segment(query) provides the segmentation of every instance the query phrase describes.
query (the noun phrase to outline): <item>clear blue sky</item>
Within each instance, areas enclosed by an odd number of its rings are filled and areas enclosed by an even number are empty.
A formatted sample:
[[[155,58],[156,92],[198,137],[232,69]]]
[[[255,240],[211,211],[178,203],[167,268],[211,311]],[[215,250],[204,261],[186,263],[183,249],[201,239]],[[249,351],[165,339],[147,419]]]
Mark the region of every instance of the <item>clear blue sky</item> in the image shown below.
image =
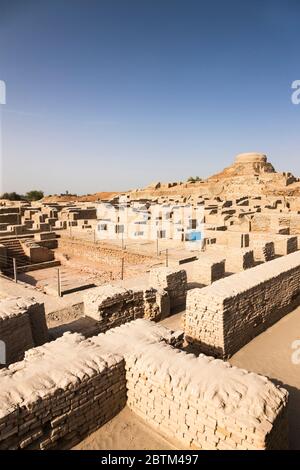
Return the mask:
[[[191,175],[207,176],[230,164],[237,152],[260,151],[268,154],[270,160],[279,171],[289,170],[300,176],[300,107],[291,103],[291,83],[300,78],[300,0],[179,0],[0,0],[0,78],[7,83],[7,104],[2,106],[4,190],[24,192],[33,188],[41,188],[47,193],[64,192],[89,193],[105,190],[122,190],[143,186],[155,180],[168,181],[184,180]]]

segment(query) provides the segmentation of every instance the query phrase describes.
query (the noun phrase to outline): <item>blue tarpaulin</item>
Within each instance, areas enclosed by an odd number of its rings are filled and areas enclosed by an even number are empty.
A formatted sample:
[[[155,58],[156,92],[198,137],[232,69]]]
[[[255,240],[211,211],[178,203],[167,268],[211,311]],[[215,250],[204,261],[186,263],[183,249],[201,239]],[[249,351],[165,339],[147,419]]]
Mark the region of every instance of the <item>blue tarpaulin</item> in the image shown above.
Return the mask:
[[[185,240],[188,241],[200,241],[202,238],[202,233],[199,231],[189,231],[189,232],[185,234]]]

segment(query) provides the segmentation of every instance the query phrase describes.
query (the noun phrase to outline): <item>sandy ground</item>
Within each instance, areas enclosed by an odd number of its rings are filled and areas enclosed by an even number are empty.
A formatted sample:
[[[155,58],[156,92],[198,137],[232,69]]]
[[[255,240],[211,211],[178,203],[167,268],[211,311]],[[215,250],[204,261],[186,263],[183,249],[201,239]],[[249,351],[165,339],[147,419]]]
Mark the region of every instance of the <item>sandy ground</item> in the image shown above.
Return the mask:
[[[292,355],[295,351],[292,347],[293,342],[300,339],[300,307],[299,307],[245,346],[230,359],[231,364],[262,374],[279,383],[290,392],[289,407],[290,449],[300,449],[300,363],[297,365],[292,363]]]
[[[65,300],[65,299],[53,296],[49,296],[38,290],[34,287],[28,284],[20,283],[15,283],[2,277],[0,279],[0,295],[3,297],[13,296],[34,297],[39,301],[45,303],[45,308],[46,312],[54,311],[58,309],[63,308],[70,304],[70,302]]]
[[[72,449],[79,450],[165,450],[176,449],[176,446],[168,442],[162,437],[154,431],[141,419],[136,415],[126,406],[117,416],[78,444]]]

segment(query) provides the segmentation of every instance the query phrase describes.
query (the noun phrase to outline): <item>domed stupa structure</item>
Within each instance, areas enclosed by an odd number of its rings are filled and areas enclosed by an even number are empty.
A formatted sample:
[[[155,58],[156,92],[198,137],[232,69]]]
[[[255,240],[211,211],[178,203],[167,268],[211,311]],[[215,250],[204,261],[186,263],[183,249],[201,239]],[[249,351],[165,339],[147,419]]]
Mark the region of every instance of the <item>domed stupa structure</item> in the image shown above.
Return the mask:
[[[230,166],[226,168],[220,173],[211,177],[213,179],[218,178],[223,178],[239,176],[258,176],[264,173],[275,173],[275,170],[271,163],[267,162],[267,156],[262,153],[250,152],[252,153],[244,153],[238,154],[235,158],[234,163]]]
[[[240,153],[242,154],[238,154],[235,159],[235,163],[258,163],[258,162],[262,163],[266,163],[267,161],[267,157],[265,154],[257,153]]]

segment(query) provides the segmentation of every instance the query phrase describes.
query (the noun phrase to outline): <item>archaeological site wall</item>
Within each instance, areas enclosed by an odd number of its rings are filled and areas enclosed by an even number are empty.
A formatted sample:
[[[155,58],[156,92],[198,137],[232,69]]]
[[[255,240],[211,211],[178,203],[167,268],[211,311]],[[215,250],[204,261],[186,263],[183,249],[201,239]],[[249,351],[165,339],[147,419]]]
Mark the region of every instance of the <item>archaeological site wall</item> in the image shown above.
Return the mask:
[[[246,249],[231,249],[226,252],[226,257],[225,266],[226,272],[230,273],[234,273],[238,272],[254,267],[255,263],[253,250],[245,248]]]
[[[209,254],[205,254],[204,256],[199,255],[198,260],[192,263],[191,264],[189,272],[189,281],[194,282],[205,285],[209,285],[217,280],[222,278],[225,274],[225,259],[219,259],[213,256],[209,256]]]
[[[187,339],[191,342],[196,342],[204,353],[210,354],[221,357],[229,357],[252,339],[277,321],[293,307],[299,303],[300,285],[300,252],[296,252],[283,257],[276,259],[242,272],[217,281],[213,285],[200,289],[194,289],[188,292],[187,299],[187,308],[184,317],[184,326]]]
[[[128,397],[128,406],[150,425],[168,438],[177,439],[179,447],[199,449],[256,449],[287,448],[287,429],[286,416],[288,393],[264,377],[235,368],[226,363],[202,355],[198,358],[177,349],[183,342],[183,333],[173,331],[147,320],[140,319],[86,340],[81,335],[67,333],[57,340],[27,352],[24,361],[0,372],[0,449],[37,449],[68,448],[115,416],[124,406]]]
[[[4,367],[12,363],[23,359],[25,351],[35,346],[39,346],[48,341],[48,329],[46,323],[44,306],[33,299],[26,299],[18,297],[12,297],[0,301],[0,340],[5,346],[5,359],[0,366]]]
[[[169,295],[170,301],[170,307],[172,308],[185,306],[186,301],[187,285],[187,276],[186,271],[182,269],[176,270],[172,268],[166,267],[158,267],[150,270],[149,283],[153,288],[158,289],[162,289],[166,291]]]
[[[66,442],[70,444],[75,435],[82,438],[108,421],[124,407],[126,402],[126,386],[124,361],[122,357],[110,354],[103,354],[100,348],[84,339],[81,335],[68,333],[55,341],[31,350],[26,353],[24,361],[13,365],[8,369],[0,370],[0,449],[17,449],[21,448],[46,449],[54,448],[59,440],[61,446]]]
[[[283,256],[291,253],[297,251],[298,247],[298,240],[297,236],[281,234],[266,233],[252,232],[251,235],[251,240],[255,242],[256,239],[261,243],[266,243],[266,241],[274,243],[274,251],[275,255]]]
[[[284,389],[279,388],[266,378],[231,366],[227,363],[202,355],[198,358],[177,348],[182,346],[183,332],[174,332],[158,324],[140,319],[91,338],[105,352],[120,354],[125,358],[128,404],[131,409],[166,438],[173,438],[186,448],[207,449],[243,449],[286,448],[288,444],[287,421],[286,415],[288,394]]]
[[[257,261],[266,262],[271,260],[274,259],[275,255],[275,251],[274,242],[271,241],[267,242],[261,239],[255,239],[251,241],[251,245],[250,245],[253,250],[254,256],[254,260]]]
[[[280,213],[278,212],[274,214],[272,213],[259,213],[255,214],[251,222],[251,230],[261,232],[269,232],[278,233],[281,227],[288,227],[290,235],[300,235],[300,216],[297,212],[291,213]]]
[[[287,391],[278,388],[266,378],[232,367],[227,363],[203,355],[197,357],[161,343],[149,347],[145,351],[129,355],[126,360],[126,372],[128,395],[128,406],[161,434],[178,440],[187,448],[202,449],[239,450],[264,449],[286,449],[288,444],[286,406],[287,402]]]
[[[106,284],[89,291],[84,295],[84,312],[85,316],[92,318],[98,322],[99,332],[103,332],[139,318],[145,318],[157,321],[168,316],[171,308],[185,305],[187,286],[187,278],[185,270],[178,270],[170,268],[160,267],[150,271],[149,281],[148,286],[134,289],[129,289],[119,286],[110,285]]]
[[[114,328],[123,324],[139,318],[148,318],[154,320],[160,318],[160,313],[159,306],[156,302],[157,296],[156,290],[151,288],[143,290],[137,290],[128,289],[118,286],[104,285],[89,291],[84,297],[84,311],[85,315],[97,321],[99,328],[99,332],[104,332],[111,328]]]
[[[77,238],[71,238],[62,234],[58,241],[58,250],[68,256],[81,258],[84,252],[84,259],[94,262],[108,263],[108,265],[115,265],[120,266],[120,261],[123,257],[126,264],[134,264],[145,263],[150,260],[152,262],[152,258],[145,255],[132,253],[122,249],[107,247],[102,244],[98,245],[92,241],[76,239]]]

